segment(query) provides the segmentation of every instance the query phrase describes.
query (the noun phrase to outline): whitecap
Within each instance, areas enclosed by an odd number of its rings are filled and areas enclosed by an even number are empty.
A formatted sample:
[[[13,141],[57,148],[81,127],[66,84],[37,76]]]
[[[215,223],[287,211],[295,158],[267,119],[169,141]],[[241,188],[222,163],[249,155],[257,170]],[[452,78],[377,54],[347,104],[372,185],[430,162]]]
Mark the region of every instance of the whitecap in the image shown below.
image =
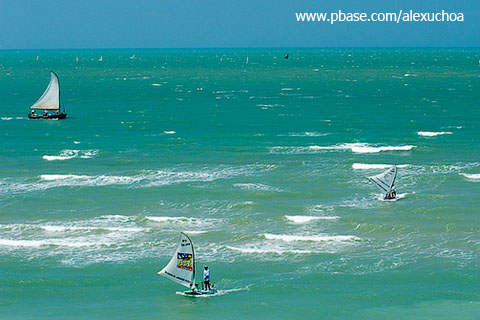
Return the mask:
[[[319,236],[307,236],[295,235],[277,234],[273,234],[265,233],[264,236],[267,240],[279,240],[287,242],[303,241],[316,242],[335,242],[352,241],[361,240],[357,237],[352,235],[343,236],[341,235],[333,236],[329,236],[325,235]]]
[[[330,135],[330,133],[311,132],[300,132],[298,133],[292,132],[288,134],[288,135],[292,137],[318,137]]]
[[[86,247],[105,246],[109,246],[114,243],[102,242],[92,242],[78,241],[74,239],[57,239],[35,240],[22,240],[0,239],[0,246],[13,247],[40,247],[51,246],[74,247]]]
[[[379,169],[386,169],[391,167],[394,165],[386,164],[370,164],[358,163],[354,163],[353,165],[352,163],[352,168],[356,170],[360,170]],[[405,165],[396,165],[398,169],[399,168],[403,168],[409,166],[408,164],[403,164]]]
[[[448,135],[453,134],[452,132],[448,132],[444,131],[440,132],[433,132],[423,131],[419,131],[416,133],[420,136],[432,137],[440,135]]]
[[[148,231],[148,229],[137,227],[111,227],[89,226],[68,226],[48,225],[40,225],[38,226],[46,231],[53,232],[81,231],[96,231],[101,230],[99,231],[120,232],[139,232]]]
[[[93,158],[94,156],[98,154],[98,150],[64,150],[59,153],[59,155],[44,155],[41,157],[45,160],[50,161],[60,161],[69,160],[78,157],[85,159]]]
[[[467,178],[468,179],[476,181],[480,180],[480,174],[471,174],[461,173],[459,174]]]
[[[301,224],[310,222],[316,220],[335,220],[339,218],[338,216],[303,216],[299,215],[297,216],[293,216],[285,215],[285,218],[290,221],[297,224]]]
[[[14,118],[10,117],[1,117],[1,120],[8,121],[8,120],[12,120]]]
[[[416,147],[412,145],[392,146],[372,146],[366,143],[344,143],[331,146],[319,146],[315,145],[304,147],[274,147],[270,148],[270,153],[292,154],[313,153],[320,151],[350,150],[355,153],[378,153],[382,151],[408,151]]]
[[[236,183],[238,184],[233,184],[233,186],[246,190],[264,191],[277,192],[281,192],[284,190],[274,187],[263,184],[257,183]]]
[[[56,182],[53,184],[48,184],[43,187],[47,188],[65,186],[102,186],[119,184],[121,185],[130,184],[139,180],[139,177],[117,176],[97,176],[75,175],[69,174],[65,175],[59,174],[42,174],[39,179],[50,182]]]
[[[390,146],[372,147],[367,145],[365,146],[356,146],[351,148],[351,151],[355,153],[377,153],[383,151],[408,151],[416,147],[416,146],[411,145],[395,146]]]
[[[284,249],[280,248],[266,248],[246,247],[242,247],[226,246],[228,249],[236,251],[243,253],[252,254],[272,254],[281,255],[286,253],[301,254],[309,254],[313,252],[310,250],[288,249],[289,248]]]
[[[195,222],[199,219],[185,217],[181,216],[181,217],[159,216],[145,216],[145,219],[150,220],[156,222]]]

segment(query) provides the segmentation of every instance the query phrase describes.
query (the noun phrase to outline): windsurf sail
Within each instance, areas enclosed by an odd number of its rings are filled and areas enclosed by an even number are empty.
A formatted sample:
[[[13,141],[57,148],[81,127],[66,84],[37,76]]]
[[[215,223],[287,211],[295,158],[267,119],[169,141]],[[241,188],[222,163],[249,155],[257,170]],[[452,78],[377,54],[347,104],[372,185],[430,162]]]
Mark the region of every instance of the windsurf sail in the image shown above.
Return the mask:
[[[195,257],[193,245],[191,240],[185,233],[181,233],[180,241],[177,248],[175,252],[169,263],[159,272],[157,274],[165,277],[173,281],[186,287],[193,288],[195,280]]]
[[[367,179],[375,184],[385,195],[386,197],[391,192],[394,185],[397,174],[397,169],[395,165],[393,167],[386,171],[378,175],[367,177]]]
[[[51,80],[42,96],[29,108],[32,109],[37,109],[48,110],[53,111],[58,113],[60,109],[60,89],[58,77],[55,72],[51,71]]]

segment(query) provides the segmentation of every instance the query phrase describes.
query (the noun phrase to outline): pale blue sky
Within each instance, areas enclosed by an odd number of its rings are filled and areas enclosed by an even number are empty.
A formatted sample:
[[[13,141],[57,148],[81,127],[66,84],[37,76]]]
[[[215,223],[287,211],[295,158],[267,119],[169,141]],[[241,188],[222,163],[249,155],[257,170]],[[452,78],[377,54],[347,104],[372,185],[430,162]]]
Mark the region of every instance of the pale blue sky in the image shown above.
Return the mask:
[[[40,1],[14,0],[0,0],[0,49],[101,48],[197,48],[222,47],[395,47],[480,47],[480,0],[405,0],[401,1],[377,0],[257,0],[253,1],[243,0],[84,0],[73,1],[45,0]],[[466,20],[460,23],[439,22],[433,23],[339,23],[332,25],[325,23],[298,23],[295,18],[295,12],[317,11],[322,12],[339,11],[369,12],[395,12],[400,9],[424,12],[440,11],[463,12]]]

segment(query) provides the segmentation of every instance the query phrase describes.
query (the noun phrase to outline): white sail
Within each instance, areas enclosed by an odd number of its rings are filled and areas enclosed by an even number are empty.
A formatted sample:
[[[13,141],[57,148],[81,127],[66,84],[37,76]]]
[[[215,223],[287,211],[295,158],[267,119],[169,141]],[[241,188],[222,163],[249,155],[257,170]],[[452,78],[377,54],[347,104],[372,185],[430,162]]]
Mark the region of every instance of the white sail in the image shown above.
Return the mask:
[[[397,174],[397,170],[396,166],[393,166],[393,167],[386,171],[378,175],[372,176],[367,178],[368,180],[372,182],[386,195],[390,193],[393,187]]]
[[[186,234],[182,233],[181,234],[180,242],[172,258],[168,264],[159,272],[157,274],[165,277],[177,283],[187,287],[192,287],[194,283],[195,273],[194,252],[193,245],[189,237]]]
[[[50,110],[55,112],[59,112],[60,108],[60,92],[59,81],[57,75],[53,72],[51,72],[51,79],[49,84],[43,95],[29,108],[34,109]]]

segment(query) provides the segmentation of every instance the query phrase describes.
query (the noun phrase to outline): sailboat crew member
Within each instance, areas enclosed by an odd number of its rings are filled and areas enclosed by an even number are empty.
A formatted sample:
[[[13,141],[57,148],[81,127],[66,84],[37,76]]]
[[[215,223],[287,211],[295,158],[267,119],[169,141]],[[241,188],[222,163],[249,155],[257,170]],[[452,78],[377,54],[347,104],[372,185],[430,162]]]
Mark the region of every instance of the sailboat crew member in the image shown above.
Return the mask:
[[[211,289],[210,284],[210,275],[209,271],[208,266],[206,266],[204,267],[203,276],[203,282],[205,286],[205,290],[209,290]]]
[[[395,199],[396,197],[396,192],[397,194],[396,189],[396,188],[397,187],[393,186],[391,193],[392,198]]]

